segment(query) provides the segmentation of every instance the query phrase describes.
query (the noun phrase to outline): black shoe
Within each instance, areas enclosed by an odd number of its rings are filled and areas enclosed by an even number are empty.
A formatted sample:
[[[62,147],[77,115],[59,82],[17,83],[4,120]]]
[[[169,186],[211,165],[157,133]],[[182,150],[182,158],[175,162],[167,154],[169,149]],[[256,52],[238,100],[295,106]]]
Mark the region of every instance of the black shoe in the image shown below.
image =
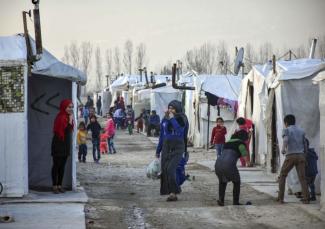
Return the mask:
[[[233,205],[237,205],[238,206],[242,205],[242,204],[238,202],[234,202],[236,203],[233,203]]]
[[[217,200],[218,205],[220,206],[224,206],[224,202],[220,200]]]
[[[316,201],[316,197],[314,196],[312,197],[311,198],[310,196],[309,201]]]

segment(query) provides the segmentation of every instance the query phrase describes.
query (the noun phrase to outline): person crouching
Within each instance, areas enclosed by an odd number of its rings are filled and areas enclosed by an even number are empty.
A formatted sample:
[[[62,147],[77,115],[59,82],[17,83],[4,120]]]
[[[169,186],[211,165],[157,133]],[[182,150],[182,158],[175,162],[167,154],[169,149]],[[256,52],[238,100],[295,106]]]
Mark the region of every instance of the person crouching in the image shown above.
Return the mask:
[[[232,135],[230,140],[225,143],[223,152],[220,157],[217,158],[215,165],[215,172],[219,180],[219,198],[217,202],[219,206],[224,206],[225,193],[227,184],[229,181],[233,182],[233,205],[241,205],[239,202],[240,191],[240,187],[241,181],[239,172],[237,166],[237,162],[240,157],[244,157],[247,163],[249,163],[246,158],[247,150],[244,142],[248,140],[248,135],[246,131],[240,130]]]

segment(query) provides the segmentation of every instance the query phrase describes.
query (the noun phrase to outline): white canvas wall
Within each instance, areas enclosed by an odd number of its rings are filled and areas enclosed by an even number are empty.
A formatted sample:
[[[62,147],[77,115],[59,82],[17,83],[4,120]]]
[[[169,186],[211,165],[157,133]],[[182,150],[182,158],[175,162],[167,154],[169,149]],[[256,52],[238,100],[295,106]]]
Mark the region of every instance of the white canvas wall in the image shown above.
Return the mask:
[[[319,82],[320,92],[319,104],[320,112],[320,139],[319,162],[320,166],[319,171],[321,178],[321,205],[323,210],[325,210],[325,81],[323,80]]]
[[[27,67],[25,67],[24,79],[25,81],[25,87],[24,91],[25,97],[24,112],[20,113],[0,113],[0,127],[1,125],[0,138],[1,142],[0,147],[0,181],[3,185],[4,189],[0,197],[19,197],[28,194],[28,153],[27,149],[28,144],[27,135]],[[27,64],[24,62],[16,62],[16,64],[25,65]]]

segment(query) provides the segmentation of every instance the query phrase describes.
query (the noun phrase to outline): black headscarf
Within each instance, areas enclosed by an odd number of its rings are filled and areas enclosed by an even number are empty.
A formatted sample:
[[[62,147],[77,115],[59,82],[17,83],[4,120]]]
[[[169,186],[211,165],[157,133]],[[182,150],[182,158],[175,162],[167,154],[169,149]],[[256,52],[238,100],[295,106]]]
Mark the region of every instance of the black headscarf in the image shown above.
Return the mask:
[[[175,100],[171,101],[168,105],[168,107],[173,107],[176,111],[175,118],[179,124],[180,125],[183,127],[188,123],[187,118],[183,110],[182,104],[181,102],[177,100]]]

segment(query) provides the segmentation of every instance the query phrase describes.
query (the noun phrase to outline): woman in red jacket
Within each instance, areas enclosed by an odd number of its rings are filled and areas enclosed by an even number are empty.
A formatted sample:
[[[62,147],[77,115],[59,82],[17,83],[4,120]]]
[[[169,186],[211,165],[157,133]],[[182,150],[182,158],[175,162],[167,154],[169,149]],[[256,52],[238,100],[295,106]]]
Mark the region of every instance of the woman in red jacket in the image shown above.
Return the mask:
[[[224,120],[220,117],[218,117],[216,121],[217,125],[213,128],[210,143],[214,145],[215,145],[217,153],[217,157],[221,156],[225,142],[225,137],[227,133],[227,130],[225,126],[224,128]]]
[[[61,102],[60,107],[60,111],[57,115],[54,122],[54,126],[53,130],[54,134],[52,141],[52,147],[51,151],[53,161],[52,174],[53,188],[53,192],[56,194],[65,192],[61,185],[63,180],[66,161],[70,154],[72,142],[72,134],[74,125],[73,112],[73,104],[70,99],[66,99]]]

